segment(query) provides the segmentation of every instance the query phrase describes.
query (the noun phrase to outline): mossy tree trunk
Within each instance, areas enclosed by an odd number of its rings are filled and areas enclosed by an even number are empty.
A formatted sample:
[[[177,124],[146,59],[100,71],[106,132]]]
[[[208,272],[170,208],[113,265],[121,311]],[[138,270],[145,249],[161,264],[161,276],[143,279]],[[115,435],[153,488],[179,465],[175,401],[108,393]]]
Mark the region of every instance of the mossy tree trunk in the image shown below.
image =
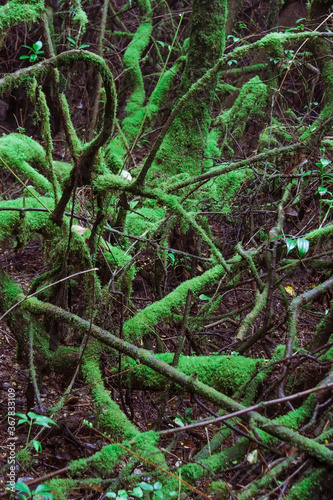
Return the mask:
[[[172,125],[163,143],[159,153],[159,160],[167,163],[167,169],[170,174],[182,172],[197,173],[201,170],[211,118],[212,108],[217,82],[217,74],[205,88],[186,104]],[[212,68],[224,52],[226,34],[225,30],[227,13],[227,0],[193,0],[192,5],[191,29],[189,38],[187,59],[179,90],[179,95],[184,95],[196,81],[200,79],[208,70]]]

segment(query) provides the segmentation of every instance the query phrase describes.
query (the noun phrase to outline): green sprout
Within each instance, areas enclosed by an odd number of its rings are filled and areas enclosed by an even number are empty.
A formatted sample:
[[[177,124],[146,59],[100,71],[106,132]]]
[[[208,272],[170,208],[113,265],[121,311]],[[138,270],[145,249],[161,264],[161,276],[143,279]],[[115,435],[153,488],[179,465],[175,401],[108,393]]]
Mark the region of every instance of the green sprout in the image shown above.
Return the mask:
[[[44,44],[40,41],[36,41],[38,42],[33,43],[32,47],[26,45],[22,45],[22,47],[24,47],[30,50],[30,54],[28,55],[24,55],[20,56],[20,60],[28,59],[30,63],[32,63],[36,62],[39,57],[40,56],[45,53],[41,49],[43,45]]]

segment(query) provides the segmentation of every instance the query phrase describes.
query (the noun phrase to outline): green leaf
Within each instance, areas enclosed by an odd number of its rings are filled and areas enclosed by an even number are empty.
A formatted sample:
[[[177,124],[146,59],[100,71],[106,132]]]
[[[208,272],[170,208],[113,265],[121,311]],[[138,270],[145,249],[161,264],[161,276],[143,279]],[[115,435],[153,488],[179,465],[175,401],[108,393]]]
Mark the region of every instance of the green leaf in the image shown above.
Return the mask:
[[[315,194],[318,194],[323,195],[327,193],[328,189],[322,186],[319,186],[318,189]]]
[[[140,486],[133,488],[133,495],[137,497],[138,498],[142,498],[143,496],[143,492],[141,487]]]
[[[57,423],[53,420],[47,417],[42,415],[38,415],[33,412],[29,412],[28,415],[28,417],[32,420],[34,420],[34,424],[49,428],[50,426],[47,424],[57,425],[55,426],[59,427]]]
[[[287,238],[286,237],[287,252],[287,256],[288,254],[291,250],[297,246],[297,241],[293,239]]]
[[[32,412],[28,412],[27,416],[31,419],[34,419],[40,417],[41,415],[35,413],[31,411]]]
[[[123,489],[117,492],[117,498],[122,499],[127,499],[128,497],[127,491]]]
[[[184,425],[184,422],[183,421],[180,417],[176,417],[174,420],[176,424],[180,426],[181,427],[185,426]]]
[[[309,249],[310,244],[308,240],[304,238],[298,238],[297,241],[297,245],[299,252],[301,258],[303,258],[305,256]]]
[[[85,48],[89,48],[90,46],[90,44],[82,44],[84,45],[80,45],[79,48],[81,50]]]
[[[39,484],[41,485],[38,485],[36,489],[35,489],[33,493],[35,494],[41,492],[50,492],[53,490],[50,487],[44,484]]]
[[[51,488],[44,484],[41,484],[37,486],[36,490],[33,491],[33,499],[42,497],[48,499],[55,499],[55,496],[51,493],[49,493],[53,490]]]
[[[142,490],[147,491],[153,491],[153,486],[145,482],[140,482],[139,485],[142,489]]]
[[[209,301],[212,299],[204,294],[200,294],[202,295],[199,295],[199,299],[205,301]]]
[[[33,440],[32,442],[33,446],[37,453],[41,452],[42,450],[42,446],[40,442],[36,440]]]
[[[155,482],[154,485],[154,490],[161,490],[162,488],[162,483],[158,481],[159,482]]]
[[[228,37],[228,39],[232,39],[234,43],[235,43],[240,40],[240,38],[233,35],[228,35],[227,39]]]
[[[37,54],[31,54],[29,58],[30,62],[34,62],[36,61],[38,57]]]
[[[329,165],[332,161],[324,158],[321,158],[320,161],[322,167],[324,168]]]
[[[31,491],[28,485],[25,484],[27,483],[21,482],[16,482],[15,484],[15,488],[17,491],[21,491],[27,493],[30,497],[31,495]]]
[[[187,408],[185,411],[185,417],[189,417],[190,414],[193,413],[193,408]]]
[[[33,44],[33,48],[35,51],[39,51],[42,48],[43,44],[41,41],[37,41],[37,42]]]
[[[117,494],[116,496],[116,493],[112,492],[107,492],[105,495],[105,497],[110,498],[116,498]]]
[[[172,265],[174,266],[175,262],[175,255],[172,253],[168,253],[168,256],[170,260]]]
[[[19,413],[15,413],[15,416],[21,417],[21,419],[26,419],[24,420],[28,421],[27,415],[25,414]]]
[[[21,60],[26,59],[30,59],[30,56],[26,55],[22,55],[22,57],[21,55],[19,59]]]
[[[154,491],[154,493],[153,498],[156,499],[163,499],[164,497],[164,495],[162,491],[160,490],[156,491]]]
[[[69,37],[67,37],[67,40],[69,40],[71,44],[76,45],[76,44],[75,40]]]

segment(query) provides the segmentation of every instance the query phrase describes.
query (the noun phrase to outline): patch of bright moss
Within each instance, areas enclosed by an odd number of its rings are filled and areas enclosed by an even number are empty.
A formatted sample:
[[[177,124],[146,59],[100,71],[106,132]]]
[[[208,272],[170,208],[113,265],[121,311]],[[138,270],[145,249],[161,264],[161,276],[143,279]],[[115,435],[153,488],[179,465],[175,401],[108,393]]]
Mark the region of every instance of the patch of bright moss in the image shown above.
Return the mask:
[[[0,167],[10,171],[9,168],[19,177],[25,182],[27,178],[36,188],[45,193],[53,192],[51,184],[44,175],[47,171],[48,167],[45,151],[42,146],[32,139],[24,135],[14,133],[0,137]]]
[[[228,356],[223,355],[219,356],[180,356],[178,369],[187,375],[192,376],[196,375],[200,381],[226,394],[231,394],[243,385],[255,372],[261,360],[248,358],[242,356],[232,355]],[[124,378],[129,384],[133,383],[135,387],[157,391],[162,390],[165,385],[165,379],[155,372],[148,368],[142,365],[138,366],[134,369],[136,365],[135,361],[128,358],[124,362],[124,369],[130,368]],[[169,364],[172,362],[174,356],[171,352],[170,353],[156,354],[157,358]]]

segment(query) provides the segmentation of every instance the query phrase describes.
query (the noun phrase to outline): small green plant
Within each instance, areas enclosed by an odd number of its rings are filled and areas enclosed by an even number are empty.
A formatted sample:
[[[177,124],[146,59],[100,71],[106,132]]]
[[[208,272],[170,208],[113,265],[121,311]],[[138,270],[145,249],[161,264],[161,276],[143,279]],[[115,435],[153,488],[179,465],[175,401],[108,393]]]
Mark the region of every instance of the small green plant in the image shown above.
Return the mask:
[[[174,254],[170,252],[168,253],[168,257],[170,261],[172,266],[174,266],[176,261],[176,258]]]
[[[193,409],[191,408],[187,408],[185,412],[184,417],[180,416],[181,415],[176,415],[174,420],[176,424],[182,427],[185,425],[186,425],[193,422],[193,421],[190,417],[191,413],[192,415]]]
[[[51,493],[52,490],[47,485],[43,484],[38,485],[35,490],[31,491],[28,485],[23,482],[16,482],[15,485],[15,490],[21,492],[16,495],[21,500],[31,499],[35,500],[42,499],[53,499],[57,498]]]
[[[33,424],[38,425],[43,427],[50,428],[50,424],[58,426],[53,420],[45,416],[36,414],[34,412],[30,412],[27,414],[15,413],[16,416],[20,417],[20,420],[16,424],[19,425],[27,423],[29,426],[27,438],[25,446],[26,450],[28,447],[32,426]],[[42,447],[40,442],[36,440],[32,440],[32,445],[37,453],[41,451]]]
[[[315,193],[320,195],[320,218],[321,226],[323,225],[327,218],[333,205],[333,195],[324,184],[333,184],[333,175],[331,166],[329,170],[327,167],[332,163],[332,161],[324,158],[321,158],[319,162],[316,163],[316,165],[319,169],[320,173],[320,185]],[[328,205],[328,209],[325,215],[322,219],[322,206],[324,202]],[[332,198],[324,198],[324,196],[329,196]]]
[[[309,249],[310,243],[308,242],[310,241],[305,238],[298,238],[294,239],[286,237],[287,253],[287,254],[296,247],[298,248],[299,254],[302,259],[305,256]]]
[[[73,39],[69,37],[67,37],[67,39],[70,43],[70,44],[69,48],[73,49],[77,49],[82,50],[90,47],[90,44],[83,44],[79,46],[77,46],[77,42]]]
[[[116,500],[126,500],[130,497],[141,498],[145,499],[158,500],[166,498],[163,492],[163,486],[161,482],[156,482],[153,484],[147,483],[149,482],[142,481],[132,490],[120,490],[116,493],[114,492],[110,492],[106,493],[105,498],[113,498]],[[174,497],[178,495],[177,492],[168,492],[168,497]]]
[[[28,59],[30,63],[32,63],[36,62],[39,57],[45,52],[41,50],[43,45],[42,41],[38,41],[32,44],[34,45],[31,46],[23,45],[21,46],[30,50],[30,54],[28,55],[24,55],[20,56],[20,60]]]
[[[227,39],[231,39],[233,43],[235,43],[239,41],[240,39],[239,37],[232,35],[228,35]]]
[[[287,58],[291,60],[293,59],[294,55],[294,50],[288,49],[287,48],[284,52]]]
[[[328,182],[333,183],[333,174],[330,166],[330,170],[326,168],[332,163],[332,161],[324,158],[321,158],[315,165],[319,168],[320,174],[320,182],[322,187],[325,182]]]
[[[171,266],[175,269],[182,266],[188,268],[186,269],[191,269],[191,267],[189,264],[190,257],[188,256],[180,257],[174,256],[176,255],[170,252],[168,254],[168,259],[170,260]]]
[[[211,298],[204,294],[200,294],[199,297],[200,300],[205,301],[210,301],[211,299]]]

